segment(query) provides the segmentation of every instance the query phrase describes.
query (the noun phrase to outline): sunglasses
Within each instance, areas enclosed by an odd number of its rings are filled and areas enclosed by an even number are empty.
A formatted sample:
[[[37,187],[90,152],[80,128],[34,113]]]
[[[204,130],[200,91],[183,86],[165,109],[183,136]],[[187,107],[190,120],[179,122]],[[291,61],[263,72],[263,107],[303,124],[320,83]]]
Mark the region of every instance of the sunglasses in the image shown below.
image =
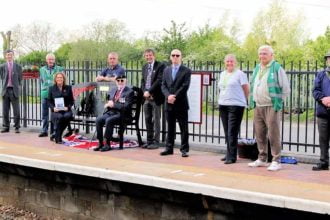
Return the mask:
[[[170,56],[175,57],[180,57],[180,55],[178,54],[173,54]]]
[[[115,81],[120,82],[124,82],[124,79],[118,79]]]

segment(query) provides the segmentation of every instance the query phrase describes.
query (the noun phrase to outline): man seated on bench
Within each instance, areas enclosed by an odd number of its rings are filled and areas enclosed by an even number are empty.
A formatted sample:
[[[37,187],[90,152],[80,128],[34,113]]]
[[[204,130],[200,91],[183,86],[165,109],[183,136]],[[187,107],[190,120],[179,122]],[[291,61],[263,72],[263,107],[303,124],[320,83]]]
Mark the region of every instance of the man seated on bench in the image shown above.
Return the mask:
[[[123,74],[116,76],[116,88],[113,88],[109,93],[107,97],[107,102],[104,107],[105,107],[105,111],[103,115],[98,117],[96,120],[96,126],[97,138],[99,142],[99,146],[93,150],[95,151],[102,151],[102,152],[111,150],[110,142],[112,139],[114,125],[119,124],[124,120],[129,120],[132,116],[132,110],[131,110],[134,99],[134,91],[126,85],[126,76]],[[105,124],[105,132],[103,137],[103,127]],[[106,144],[104,146],[103,140],[105,139]]]

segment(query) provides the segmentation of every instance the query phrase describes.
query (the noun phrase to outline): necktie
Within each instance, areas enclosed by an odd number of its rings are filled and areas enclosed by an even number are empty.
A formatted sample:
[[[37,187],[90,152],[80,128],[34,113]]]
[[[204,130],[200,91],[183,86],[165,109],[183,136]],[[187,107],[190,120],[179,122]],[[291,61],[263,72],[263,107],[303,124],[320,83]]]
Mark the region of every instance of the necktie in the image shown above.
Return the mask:
[[[116,103],[118,101],[121,95],[122,89],[118,89],[116,92],[114,100]]]
[[[12,76],[13,66],[12,62],[8,62],[8,82],[7,87],[12,87]]]
[[[150,89],[151,85],[151,81],[152,69],[152,65],[150,64],[148,64],[148,72],[146,84],[146,89]]]
[[[178,70],[178,67],[173,67],[172,70],[172,78],[174,81]]]

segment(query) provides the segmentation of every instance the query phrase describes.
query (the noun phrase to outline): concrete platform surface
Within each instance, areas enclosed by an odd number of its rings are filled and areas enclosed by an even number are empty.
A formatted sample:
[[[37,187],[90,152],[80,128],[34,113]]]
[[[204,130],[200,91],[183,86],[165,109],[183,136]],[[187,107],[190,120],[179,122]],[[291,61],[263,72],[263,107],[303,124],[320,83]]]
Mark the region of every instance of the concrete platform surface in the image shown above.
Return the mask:
[[[0,161],[3,162],[51,170],[84,175],[157,187],[193,193],[246,202],[326,214],[330,214],[330,171],[314,172],[311,165],[305,164],[292,165],[282,164],[282,170],[275,172],[267,171],[266,167],[256,168],[251,168],[246,165],[251,160],[243,159],[238,159],[237,164],[225,165],[220,159],[222,155],[206,152],[191,151],[189,158],[182,158],[180,152],[176,149],[174,155],[166,156],[159,156],[161,149],[150,150],[139,148],[135,148],[105,152],[98,152],[59,145],[49,141],[49,138],[39,138],[37,133],[23,131],[19,134],[11,133],[0,134]]]

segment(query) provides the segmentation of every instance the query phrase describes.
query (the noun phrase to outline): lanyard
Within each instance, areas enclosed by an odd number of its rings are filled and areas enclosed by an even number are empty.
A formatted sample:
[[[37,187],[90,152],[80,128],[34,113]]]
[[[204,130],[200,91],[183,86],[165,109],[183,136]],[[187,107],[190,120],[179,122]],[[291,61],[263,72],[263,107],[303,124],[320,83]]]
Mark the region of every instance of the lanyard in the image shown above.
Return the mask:
[[[231,77],[234,75],[234,72],[228,73],[227,71],[223,72],[225,73],[223,77],[223,84],[224,90],[225,90]]]

